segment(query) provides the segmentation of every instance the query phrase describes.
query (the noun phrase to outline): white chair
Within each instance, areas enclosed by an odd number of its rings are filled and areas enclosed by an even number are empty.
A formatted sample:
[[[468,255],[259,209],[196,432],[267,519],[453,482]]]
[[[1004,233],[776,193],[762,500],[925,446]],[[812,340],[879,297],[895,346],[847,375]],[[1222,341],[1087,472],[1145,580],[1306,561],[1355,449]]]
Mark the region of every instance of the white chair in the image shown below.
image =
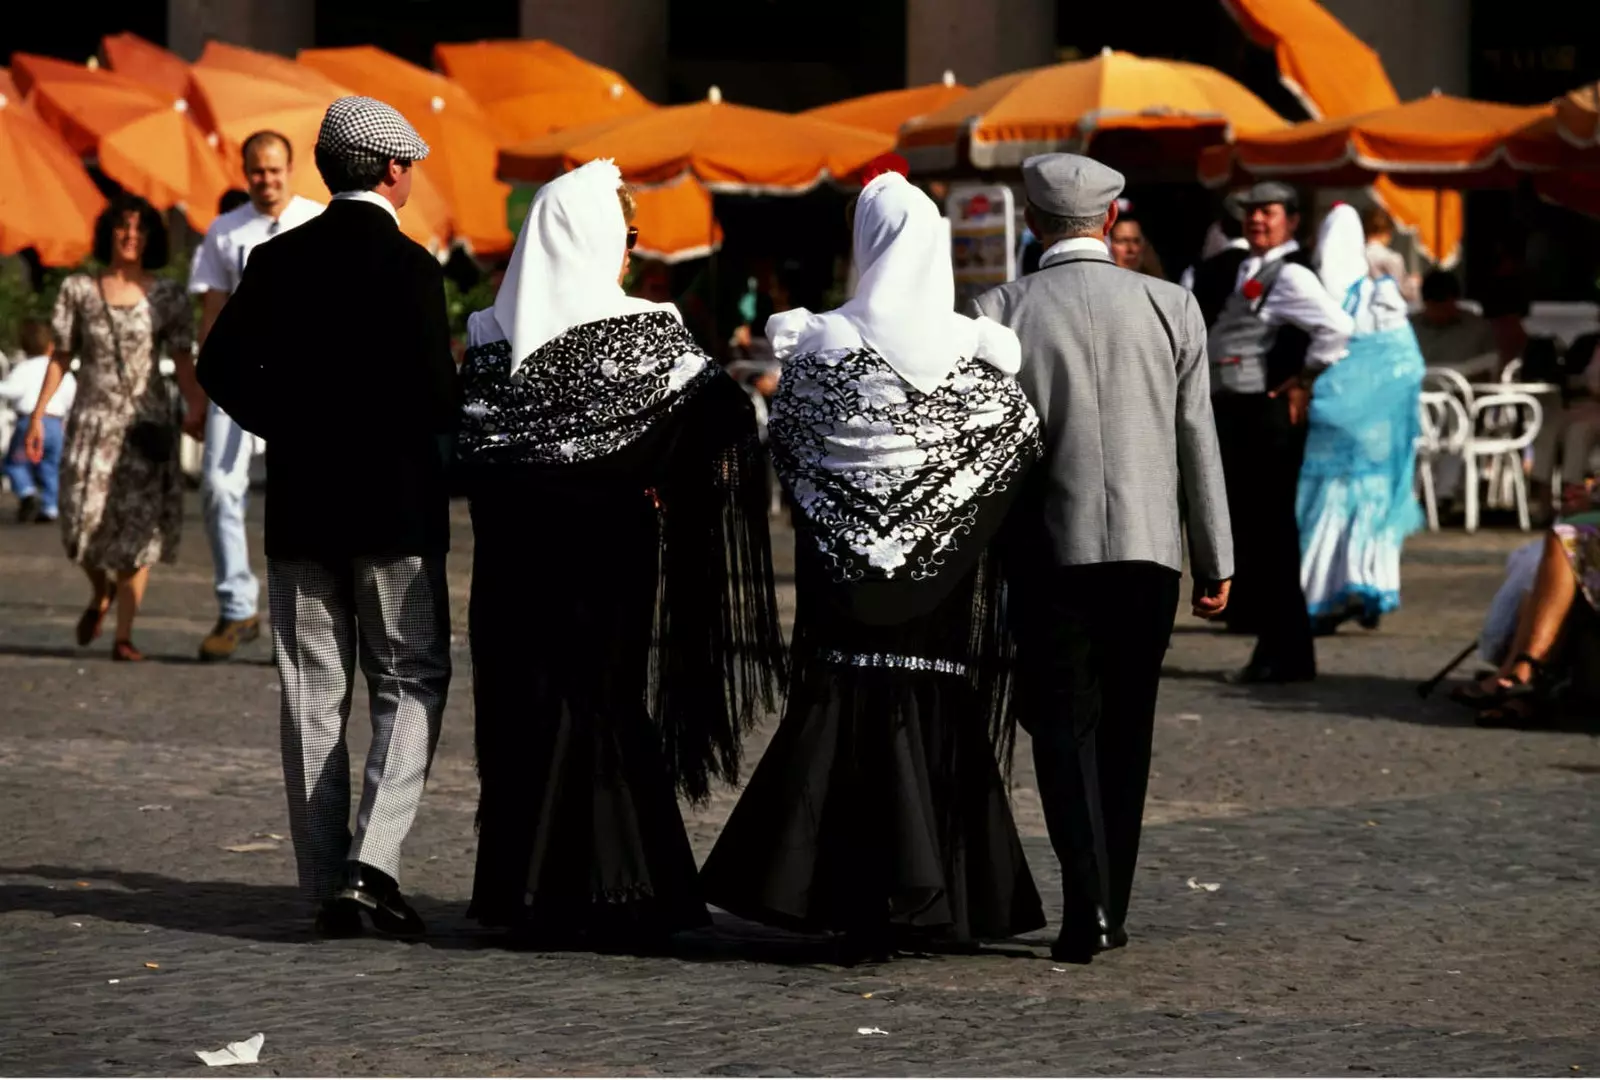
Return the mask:
[[[1432,366],[1425,369],[1423,385],[1425,391],[1441,391],[1450,393],[1456,396],[1466,408],[1470,409],[1475,396],[1472,384],[1463,374],[1451,368]]]
[[[1430,532],[1440,531],[1434,468],[1437,459],[1461,455],[1472,428],[1467,408],[1456,394],[1449,391],[1424,390],[1421,395],[1419,407],[1422,432],[1417,443],[1416,473]]]
[[[1477,397],[1470,411],[1471,433],[1463,449],[1465,467],[1466,531],[1476,532],[1479,516],[1479,460],[1487,457],[1492,488],[1500,482],[1509,484],[1515,497],[1521,530],[1530,530],[1526,476],[1522,467],[1522,453],[1536,438],[1543,419],[1543,408],[1535,397],[1522,392],[1504,392]]]

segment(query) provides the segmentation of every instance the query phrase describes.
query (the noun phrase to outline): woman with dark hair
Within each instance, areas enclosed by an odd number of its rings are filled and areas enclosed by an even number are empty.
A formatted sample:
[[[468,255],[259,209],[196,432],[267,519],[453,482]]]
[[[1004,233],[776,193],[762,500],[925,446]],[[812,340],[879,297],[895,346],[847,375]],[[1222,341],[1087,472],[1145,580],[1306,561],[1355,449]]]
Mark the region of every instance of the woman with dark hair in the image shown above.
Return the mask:
[[[1134,214],[1131,200],[1119,200],[1120,213],[1108,237],[1108,246],[1114,262],[1122,268],[1164,279],[1164,269],[1159,257],[1143,230],[1141,220]]]
[[[737,783],[742,734],[773,701],[782,654],[769,552],[764,477],[752,406],[743,392],[693,341],[674,306],[626,296],[618,281],[627,268],[632,201],[614,164],[595,160],[539,189],[492,307],[469,317],[460,452],[467,475],[475,546],[469,619],[480,799],[480,840],[470,915],[529,937],[607,946],[651,945],[667,934],[709,922],[676,794],[704,800],[712,778]]]
[[[119,194],[95,223],[94,257],[101,270],[69,276],[60,287],[52,321],[57,347],[30,422],[27,451],[34,461],[43,454],[45,410],[75,356],[80,359],[76,399],[68,420],[61,471],[60,512],[67,554],[88,576],[92,597],[75,630],[79,646],[86,646],[99,635],[107,612],[115,599],[118,617],[112,659],[133,662],[144,658],[131,642],[132,627],[154,562],[175,562],[182,518],[182,486],[177,450],[181,407],[158,368],[163,349],[173,358],[189,424],[203,423],[205,398],[196,381],[192,359],[193,312],[181,283],[151,274],[168,262],[168,237],[159,213],[142,198]]]

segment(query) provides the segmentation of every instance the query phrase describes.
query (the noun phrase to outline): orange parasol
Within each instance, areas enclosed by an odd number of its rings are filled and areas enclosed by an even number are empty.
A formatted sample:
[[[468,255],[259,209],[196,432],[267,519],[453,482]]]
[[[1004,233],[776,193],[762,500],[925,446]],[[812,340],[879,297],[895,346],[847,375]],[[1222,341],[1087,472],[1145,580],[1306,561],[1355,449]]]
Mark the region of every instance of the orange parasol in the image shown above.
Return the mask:
[[[970,93],[970,89],[957,83],[952,72],[946,71],[943,82],[866,95],[807,110],[800,115],[893,135],[906,123],[942,108]]]
[[[1380,56],[1314,0],[1222,0],[1225,7],[1252,41],[1275,52],[1282,83],[1297,97],[1312,118],[1350,116],[1390,107],[1400,100],[1383,67]],[[1462,232],[1462,201],[1455,192],[1431,193],[1400,188],[1389,177],[1378,177],[1371,191],[1401,225],[1418,234],[1419,243],[1442,265],[1450,265],[1458,255]]]
[[[1212,148],[1201,159],[1201,180],[1211,186],[1248,181],[1249,177],[1271,176],[1317,184],[1350,186],[1373,183],[1376,174],[1388,174],[1408,186],[1487,187],[1514,185],[1520,173],[1581,166],[1584,154],[1567,144],[1556,134],[1553,110],[1548,106],[1512,106],[1436,94],[1389,108],[1338,119],[1308,121],[1280,131],[1238,136],[1231,145]],[[1600,152],[1590,158],[1600,165]]]
[[[75,153],[23,103],[8,73],[0,68],[0,255],[10,255],[32,247],[44,265],[69,266],[80,263],[91,251],[95,219],[106,203]]]
[[[639,240],[633,252],[639,256],[658,260],[670,264],[708,256],[721,247],[723,231],[713,214],[713,201],[710,192],[696,180],[686,177],[675,183],[653,188],[642,188],[635,191],[636,213],[634,224],[639,229]]]
[[[541,40],[505,40],[435,45],[435,64],[474,98],[496,126],[502,147],[560,130],[644,112],[654,107],[617,73],[591,63],[550,42]]]
[[[312,153],[325,109],[333,100],[353,92],[315,71],[284,58],[211,41],[190,74],[211,116],[215,118],[225,152],[231,161],[238,162],[243,141],[256,131],[271,130],[286,136],[295,151],[293,189],[296,194],[325,204],[330,195],[314,164]],[[413,239],[435,252],[447,248],[451,237],[450,211],[446,201],[419,167],[414,178],[411,200],[400,212],[402,229]]]
[[[1555,102],[1560,134],[1578,146],[1589,146],[1600,145],[1600,93],[1600,81],[1575,89]]]
[[[595,158],[612,158],[630,183],[660,185],[691,175],[714,191],[759,194],[800,194],[829,179],[844,179],[893,146],[893,137],[811,118],[724,103],[715,86],[706,101],[670,107],[544,136],[501,151],[500,174],[505,179],[543,181]]]
[[[1271,131],[1288,124],[1245,87],[1211,68],[1177,61],[1149,59],[1107,49],[1097,57],[1018,72],[988,80],[969,94],[904,125],[898,148],[914,168],[938,170],[957,166],[961,141],[967,141],[969,163],[980,169],[1015,166],[1036,153],[1083,149],[1105,132],[1148,133],[1193,149],[1225,139],[1232,131]]]
[[[451,206],[456,236],[474,251],[485,253],[509,251],[514,240],[506,224],[505,203],[509,188],[493,179],[498,149],[496,135],[487,116],[467,92],[446,77],[411,64],[373,46],[302,50],[299,62],[358,92],[386,101],[406,115],[433,150],[424,169]]]
[[[111,70],[150,88],[161,92],[173,100],[187,97],[190,91],[189,78],[189,65],[176,55],[133,33],[125,32],[102,37],[100,53],[104,61]]]
[[[161,210],[181,205],[190,224],[202,232],[214,217],[217,201],[232,184],[223,162],[200,128],[188,118],[186,101],[175,101],[124,76],[47,58],[16,53],[13,59],[13,76],[46,123],[62,135],[76,153],[96,156],[101,169],[128,191],[144,197]]]

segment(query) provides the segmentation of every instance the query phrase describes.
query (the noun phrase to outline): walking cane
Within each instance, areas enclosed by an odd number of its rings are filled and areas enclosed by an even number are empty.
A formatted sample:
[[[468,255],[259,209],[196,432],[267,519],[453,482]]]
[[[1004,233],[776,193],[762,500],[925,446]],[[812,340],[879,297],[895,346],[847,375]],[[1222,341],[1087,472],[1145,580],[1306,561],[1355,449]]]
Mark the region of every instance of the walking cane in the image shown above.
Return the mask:
[[[1464,648],[1442,669],[1427,681],[1418,685],[1416,689],[1419,698],[1426,699],[1437,687],[1452,672],[1478,647],[1478,641],[1475,639]]]

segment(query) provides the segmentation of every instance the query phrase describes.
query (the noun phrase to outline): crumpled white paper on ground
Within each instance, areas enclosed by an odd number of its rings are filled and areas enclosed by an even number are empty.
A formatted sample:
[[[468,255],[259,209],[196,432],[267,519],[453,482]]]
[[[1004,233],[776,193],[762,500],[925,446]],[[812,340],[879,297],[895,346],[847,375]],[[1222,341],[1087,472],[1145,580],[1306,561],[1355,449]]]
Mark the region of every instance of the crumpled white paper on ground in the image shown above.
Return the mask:
[[[205,1065],[214,1067],[257,1063],[264,1043],[264,1033],[258,1033],[246,1040],[232,1043],[217,1051],[196,1051],[197,1056]]]

